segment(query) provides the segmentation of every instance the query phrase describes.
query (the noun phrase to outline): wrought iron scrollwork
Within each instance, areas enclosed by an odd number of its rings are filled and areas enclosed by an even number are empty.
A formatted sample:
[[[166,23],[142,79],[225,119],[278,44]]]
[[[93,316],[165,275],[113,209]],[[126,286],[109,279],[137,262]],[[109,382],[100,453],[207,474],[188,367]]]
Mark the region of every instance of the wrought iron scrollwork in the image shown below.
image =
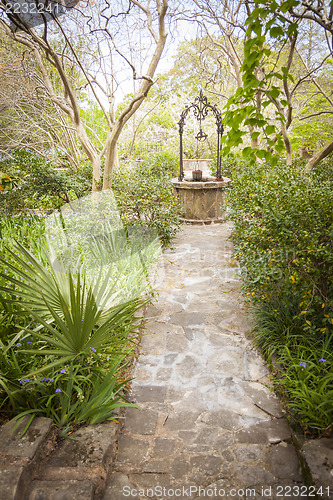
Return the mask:
[[[185,120],[189,112],[192,110],[195,117],[200,123],[200,129],[196,137],[196,140],[203,141],[207,138],[207,134],[204,133],[202,129],[201,124],[207,117],[210,111],[214,114],[217,131],[218,140],[217,147],[217,165],[216,178],[221,180],[221,141],[224,128],[223,129],[222,117],[220,112],[216,106],[209,103],[207,97],[203,95],[202,89],[191,105],[187,105],[181,114],[179,122],[178,121],[180,140],[180,171],[179,180],[182,181],[184,177],[183,164],[183,132],[185,124]]]

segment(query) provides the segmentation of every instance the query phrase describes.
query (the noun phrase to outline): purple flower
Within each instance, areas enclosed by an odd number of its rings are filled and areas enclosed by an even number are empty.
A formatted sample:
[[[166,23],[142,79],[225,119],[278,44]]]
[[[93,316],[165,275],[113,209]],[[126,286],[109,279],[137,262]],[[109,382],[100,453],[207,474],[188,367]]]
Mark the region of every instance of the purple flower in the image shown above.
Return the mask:
[[[65,368],[61,370],[60,369],[60,373],[66,373],[66,368]]]
[[[32,342],[27,342],[27,344],[32,344]]]
[[[61,393],[62,392],[61,389],[57,388],[55,391],[55,393]]]
[[[307,365],[307,363],[305,362],[300,362],[300,365],[298,365],[305,368]]]
[[[320,361],[318,362],[322,362],[325,363],[326,361],[327,360],[322,358],[318,360]]]
[[[95,350],[92,346],[91,350],[96,353],[96,348]]]

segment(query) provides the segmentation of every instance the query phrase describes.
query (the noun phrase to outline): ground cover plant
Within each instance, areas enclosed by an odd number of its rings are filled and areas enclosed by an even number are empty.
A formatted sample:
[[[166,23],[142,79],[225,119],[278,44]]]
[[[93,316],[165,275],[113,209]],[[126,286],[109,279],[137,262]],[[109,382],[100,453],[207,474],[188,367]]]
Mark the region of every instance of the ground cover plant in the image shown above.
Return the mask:
[[[306,172],[302,164],[286,166],[283,162],[274,167],[267,164],[244,165],[233,173],[233,185],[229,195],[230,215],[234,221],[233,239],[235,246],[235,254],[241,265],[244,292],[253,303],[256,322],[253,334],[255,342],[269,360],[274,362],[277,373],[275,384],[285,402],[285,406],[291,419],[302,426],[308,433],[332,433],[333,411],[333,255],[332,249],[333,231],[333,160],[322,161],[313,171]]]

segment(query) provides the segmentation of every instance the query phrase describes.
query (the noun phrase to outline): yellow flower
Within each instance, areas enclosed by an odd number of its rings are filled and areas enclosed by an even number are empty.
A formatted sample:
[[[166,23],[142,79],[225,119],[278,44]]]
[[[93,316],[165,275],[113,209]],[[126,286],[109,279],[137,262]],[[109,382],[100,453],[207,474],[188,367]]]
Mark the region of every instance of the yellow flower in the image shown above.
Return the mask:
[[[295,279],[294,276],[291,275],[290,277],[292,281],[293,285],[295,283]]]

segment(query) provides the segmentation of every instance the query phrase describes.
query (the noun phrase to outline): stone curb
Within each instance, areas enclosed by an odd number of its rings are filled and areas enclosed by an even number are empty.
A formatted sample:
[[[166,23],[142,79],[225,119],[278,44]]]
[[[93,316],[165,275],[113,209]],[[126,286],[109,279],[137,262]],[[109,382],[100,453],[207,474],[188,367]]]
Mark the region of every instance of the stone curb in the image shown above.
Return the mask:
[[[37,481],[32,482],[29,500],[50,500],[54,498],[55,491],[57,491],[57,498],[80,499],[100,498],[104,492],[106,477],[110,474],[117,451],[117,441],[123,425],[119,422],[108,422],[103,424],[91,425],[81,428],[70,435],[71,439],[62,440],[52,454],[44,460]]]
[[[31,417],[27,416],[17,424],[12,421],[1,427],[0,432],[0,472],[1,496],[2,500],[21,500],[27,498],[28,490],[32,480],[38,475],[40,464],[45,457],[52,451],[55,443],[55,431],[52,420],[44,417],[35,418],[25,434],[21,436]]]
[[[309,487],[314,486],[317,492],[323,490],[324,493],[316,495],[316,498],[333,498],[333,438],[322,438],[306,440],[303,435],[292,432],[293,443],[301,466],[305,484]]]
[[[20,437],[29,419],[27,416],[16,428],[14,422],[9,422],[0,429],[0,500],[52,500],[56,499],[81,500],[88,500],[101,497],[104,493],[106,478],[111,472],[117,451],[117,441],[122,429],[122,424],[118,422],[111,422],[83,427],[74,432],[71,436],[71,440],[62,440],[56,445],[56,430],[51,419],[41,417],[35,418],[25,435]]]

